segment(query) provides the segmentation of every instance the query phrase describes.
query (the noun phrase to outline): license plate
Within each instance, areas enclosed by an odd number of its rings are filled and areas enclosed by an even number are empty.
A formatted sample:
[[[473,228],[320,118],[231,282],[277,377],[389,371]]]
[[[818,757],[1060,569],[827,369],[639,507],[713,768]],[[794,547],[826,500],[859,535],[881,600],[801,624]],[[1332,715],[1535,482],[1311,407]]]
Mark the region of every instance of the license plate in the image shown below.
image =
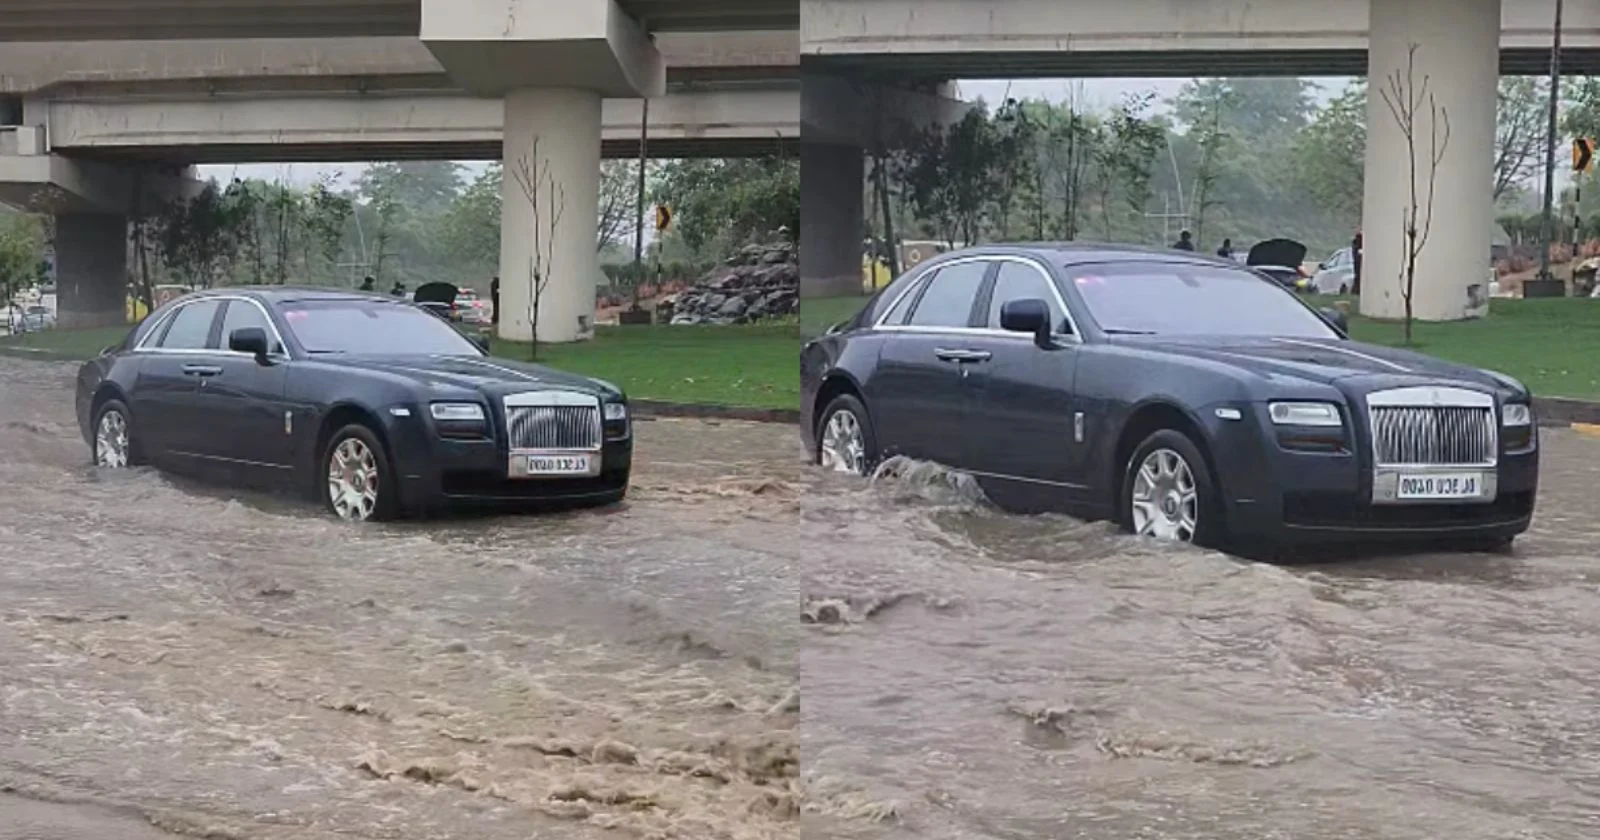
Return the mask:
[[[1403,500],[1430,500],[1475,499],[1483,494],[1482,476],[1478,473],[1463,473],[1457,474],[1399,475],[1396,490],[1396,498]]]
[[[545,475],[585,475],[591,472],[591,455],[566,455],[552,456],[538,455],[526,457],[524,470],[525,474],[532,476]]]

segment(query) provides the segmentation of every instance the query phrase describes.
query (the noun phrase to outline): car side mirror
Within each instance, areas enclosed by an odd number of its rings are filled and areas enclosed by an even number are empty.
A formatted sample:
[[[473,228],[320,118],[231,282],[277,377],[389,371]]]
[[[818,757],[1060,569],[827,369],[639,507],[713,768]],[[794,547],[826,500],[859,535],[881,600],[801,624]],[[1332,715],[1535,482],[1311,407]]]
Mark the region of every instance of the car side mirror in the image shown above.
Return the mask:
[[[265,330],[259,327],[242,327],[232,331],[229,336],[228,346],[230,351],[252,354],[259,363],[266,364],[268,354],[268,340]]]
[[[1052,316],[1049,307],[1043,300],[1035,298],[1025,298],[1006,302],[1002,306],[1000,318],[1002,328],[1008,331],[1034,334],[1036,345],[1048,349],[1054,348]]]
[[[1348,321],[1344,313],[1340,310],[1333,308],[1323,308],[1320,311],[1325,320],[1337,329],[1342,336],[1348,337]]]

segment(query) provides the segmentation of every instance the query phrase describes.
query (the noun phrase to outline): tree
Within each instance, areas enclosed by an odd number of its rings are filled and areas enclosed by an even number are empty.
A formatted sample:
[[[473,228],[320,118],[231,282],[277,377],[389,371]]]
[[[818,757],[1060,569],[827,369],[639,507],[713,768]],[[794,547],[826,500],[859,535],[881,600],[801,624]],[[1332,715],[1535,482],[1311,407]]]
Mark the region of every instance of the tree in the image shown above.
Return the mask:
[[[503,174],[502,166],[496,163],[490,165],[461,192],[444,218],[441,230],[444,240],[444,250],[458,260],[483,272],[492,273],[498,270],[500,253]]]
[[[517,185],[529,204],[531,217],[530,252],[528,270],[530,341],[530,358],[537,359],[539,313],[542,296],[554,272],[554,251],[556,231],[565,211],[565,194],[563,185],[556,182],[550,168],[550,162],[539,155],[540,138],[536,135],[530,141],[527,153],[517,159],[513,172]]]
[[[669,161],[662,165],[649,191],[654,202],[672,206],[675,210],[673,227],[677,240],[700,258],[718,258],[727,248],[755,237],[766,237],[783,227],[793,236],[799,230],[799,164],[792,158],[777,157],[761,159],[706,159]]]
[[[1293,183],[1315,203],[1325,208],[1348,229],[1359,223],[1364,197],[1364,168],[1366,144],[1365,119],[1368,93],[1365,83],[1357,80],[1348,86],[1321,111],[1294,143]]]
[[[44,242],[44,225],[41,217],[29,214],[19,213],[0,207],[0,295],[0,306],[9,306],[16,291],[33,284],[38,277],[38,269],[43,258]]]
[[[332,272],[336,273],[342,250],[346,226],[354,210],[353,200],[348,196],[334,191],[332,177],[324,176],[307,192],[302,220],[306,230],[308,241],[316,247]]]
[[[600,177],[599,212],[596,250],[602,250],[621,241],[624,233],[632,227],[638,202],[636,161],[607,160],[602,162]]]
[[[1409,200],[1402,212],[1404,243],[1401,272],[1402,294],[1404,305],[1404,338],[1408,345],[1412,343],[1413,298],[1417,260],[1430,237],[1438,169],[1450,142],[1450,125],[1448,111],[1438,103],[1429,88],[1431,76],[1424,74],[1419,83],[1415,76],[1415,55],[1419,47],[1413,43],[1409,47],[1406,67],[1389,75],[1380,93],[1406,144],[1409,190]],[[1425,106],[1428,119],[1426,173],[1419,173],[1419,118]],[[1418,174],[1426,175],[1425,195],[1419,197]]]
[[[1547,81],[1532,77],[1518,76],[1505,76],[1500,79],[1498,94],[1498,114],[1495,151],[1493,196],[1497,201],[1510,190],[1524,183],[1541,167],[1546,143],[1549,101]]]
[[[1109,126],[1106,165],[1113,180],[1121,186],[1127,207],[1138,217],[1147,211],[1153,192],[1151,185],[1153,163],[1167,141],[1167,129],[1149,120],[1149,114],[1155,100],[1153,92],[1135,92],[1126,94],[1112,115]],[[1111,234],[1107,220],[1107,238]]]
[[[1192,196],[1193,234],[1196,241],[1204,242],[1203,230],[1207,211],[1219,203],[1215,189],[1223,158],[1232,137],[1223,121],[1223,115],[1231,103],[1232,93],[1225,88],[1217,88],[1215,95],[1194,117],[1199,121],[1192,126],[1200,151]]]

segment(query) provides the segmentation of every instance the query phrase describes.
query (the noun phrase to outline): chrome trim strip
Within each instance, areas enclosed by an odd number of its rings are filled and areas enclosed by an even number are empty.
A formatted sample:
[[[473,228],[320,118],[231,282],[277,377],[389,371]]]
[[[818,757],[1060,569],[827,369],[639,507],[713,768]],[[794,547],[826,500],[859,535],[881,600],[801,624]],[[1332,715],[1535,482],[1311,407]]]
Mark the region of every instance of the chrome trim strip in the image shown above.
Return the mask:
[[[1087,485],[1054,481],[973,470],[959,470],[973,476],[1019,482],[1045,486],[1079,490],[1086,489]]]
[[[1031,342],[1032,336],[1014,331],[966,327],[935,327],[912,325],[887,325],[883,323],[903,299],[926,285],[932,272],[946,267],[974,262],[1010,262],[1024,265],[1033,269],[1041,275],[1054,300],[1067,319],[1072,334],[1057,334],[1058,338],[1081,342],[1082,336],[1078,323],[1053,277],[1040,261],[1029,256],[998,255],[976,255],[953,258],[922,268],[922,273],[891,301],[872,325],[871,329],[894,332],[937,333],[950,333],[976,335],[1020,337]]]
[[[1386,366],[1398,372],[1408,373],[1413,372],[1412,369],[1394,362],[1362,352],[1339,346],[1290,338],[1274,337],[1273,340],[1282,343],[1327,350],[1341,353],[1370,362]]]
[[[505,407],[553,407],[558,406],[593,407],[599,412],[601,400],[596,396],[579,391],[559,389],[527,391],[509,394],[501,399]]]
[[[1367,396],[1367,404],[1372,407],[1433,407],[1494,408],[1494,395],[1485,392],[1450,386],[1411,386],[1371,392]]]
[[[210,348],[188,349],[151,347],[145,346],[183,309],[196,304],[212,301],[245,301],[254,306],[262,315],[277,346],[283,348],[282,353],[269,353],[267,357],[281,360],[291,358],[288,353],[288,345],[266,308],[258,300],[240,295],[217,294],[201,296],[173,307],[162,315],[159,321],[150,328],[131,352],[176,355],[214,355],[244,358],[254,358],[253,354],[243,353],[222,348]]]

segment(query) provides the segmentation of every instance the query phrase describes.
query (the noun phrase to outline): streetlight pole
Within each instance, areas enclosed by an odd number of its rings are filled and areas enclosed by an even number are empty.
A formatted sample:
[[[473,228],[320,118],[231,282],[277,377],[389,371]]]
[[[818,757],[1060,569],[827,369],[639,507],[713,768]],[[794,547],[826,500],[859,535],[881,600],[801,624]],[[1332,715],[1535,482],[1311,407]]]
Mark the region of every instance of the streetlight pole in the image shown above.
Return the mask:
[[[1544,179],[1544,190],[1541,235],[1543,246],[1541,250],[1539,280],[1551,280],[1550,261],[1550,251],[1555,238],[1554,213],[1554,176],[1557,144],[1563,5],[1563,0],[1555,0],[1554,36],[1550,61],[1550,99],[1548,112],[1547,143]]]

